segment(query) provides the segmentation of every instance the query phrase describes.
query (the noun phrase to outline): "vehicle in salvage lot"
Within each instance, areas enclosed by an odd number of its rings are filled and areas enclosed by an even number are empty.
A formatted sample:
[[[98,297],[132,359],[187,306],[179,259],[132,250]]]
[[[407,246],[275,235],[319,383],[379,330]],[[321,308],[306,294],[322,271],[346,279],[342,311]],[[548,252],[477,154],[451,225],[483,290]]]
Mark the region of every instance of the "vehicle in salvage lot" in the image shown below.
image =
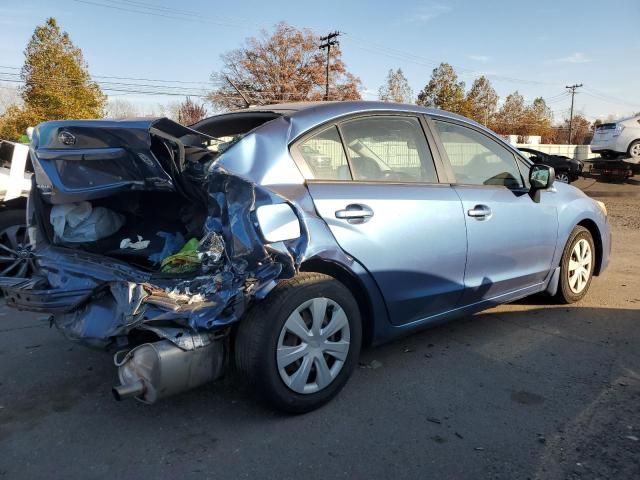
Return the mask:
[[[593,153],[599,153],[604,159],[612,159],[621,156],[627,156],[634,160],[636,164],[640,161],[640,114],[635,116],[608,123],[602,123],[596,127],[590,146]]]
[[[554,182],[554,168],[531,163],[489,130],[461,116],[417,106],[375,102],[324,102],[264,106],[212,117],[187,128],[167,120],[45,122],[37,128],[30,148],[36,179],[30,195],[27,216],[37,270],[29,281],[2,280],[9,306],[52,314],[51,320],[67,337],[114,351],[121,384],[113,388],[116,398],[134,397],[147,403],[218,378],[231,360],[259,394],[274,407],[291,412],[306,412],[328,402],[344,385],[357,363],[361,346],[377,344],[430,325],[545,291],[567,303],[584,297],[592,279],[607,267],[610,249],[610,231],[604,204],[591,200],[578,189]]]
[[[581,161],[564,156],[550,154],[526,147],[518,147],[518,150],[534,164],[543,164],[553,167],[555,172],[556,180],[565,183],[570,183],[578,179],[582,172],[584,165]]]

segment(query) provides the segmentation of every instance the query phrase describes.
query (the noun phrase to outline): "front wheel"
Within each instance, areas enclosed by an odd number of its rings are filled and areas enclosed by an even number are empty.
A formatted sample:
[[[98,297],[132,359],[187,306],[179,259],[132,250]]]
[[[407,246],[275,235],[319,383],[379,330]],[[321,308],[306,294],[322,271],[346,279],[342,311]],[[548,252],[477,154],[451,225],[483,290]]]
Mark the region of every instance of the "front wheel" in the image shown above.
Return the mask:
[[[562,171],[560,172],[558,172],[555,177],[558,182],[569,184],[570,182],[570,178],[568,172]]]
[[[343,284],[331,277],[318,273],[304,272],[291,279],[281,281],[265,300],[255,304],[238,326],[235,357],[238,370],[255,390],[260,398],[277,409],[293,413],[304,413],[318,408],[333,398],[343,387],[352,373],[358,361],[362,339],[361,319],[357,303],[350,292]]]
[[[560,284],[558,289],[557,298],[564,303],[573,303],[578,301],[584,297],[589,289],[593,274],[596,258],[593,238],[589,230],[581,226],[576,226],[572,232],[566,245],[563,254],[561,262]]]

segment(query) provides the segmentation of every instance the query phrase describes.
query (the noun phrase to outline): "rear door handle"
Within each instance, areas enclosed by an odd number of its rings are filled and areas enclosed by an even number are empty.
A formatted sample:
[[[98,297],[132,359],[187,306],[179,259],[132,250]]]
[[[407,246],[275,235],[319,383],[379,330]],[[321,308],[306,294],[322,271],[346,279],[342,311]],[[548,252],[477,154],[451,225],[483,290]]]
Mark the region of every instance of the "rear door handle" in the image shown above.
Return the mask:
[[[484,205],[477,205],[473,208],[468,210],[468,212],[467,212],[470,217],[474,217],[480,219],[484,219],[488,218],[491,214],[491,210],[488,206]]]
[[[372,209],[365,205],[359,204],[349,204],[344,209],[335,211],[335,217],[339,219],[344,219],[352,223],[361,223],[367,220],[375,214]]]

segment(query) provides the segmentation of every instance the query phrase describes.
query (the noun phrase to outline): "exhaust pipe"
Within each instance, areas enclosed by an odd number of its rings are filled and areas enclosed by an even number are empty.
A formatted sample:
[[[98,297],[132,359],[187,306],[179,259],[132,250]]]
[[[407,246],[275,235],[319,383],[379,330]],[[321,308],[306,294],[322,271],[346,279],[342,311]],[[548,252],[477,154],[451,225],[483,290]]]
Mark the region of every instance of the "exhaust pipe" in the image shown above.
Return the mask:
[[[114,362],[118,368],[118,376],[121,384],[112,388],[113,397],[118,401],[132,397],[144,403],[151,404],[162,398],[191,389],[218,378],[222,372],[224,357],[224,349],[221,341],[214,341],[204,346],[190,350],[183,350],[168,340],[162,340],[157,342],[144,344],[134,348],[120,359],[122,351],[114,355]]]
[[[133,383],[116,386],[112,388],[112,392],[116,400],[120,401],[126,398],[134,397],[138,397],[144,393],[145,387],[144,383],[140,380]]]

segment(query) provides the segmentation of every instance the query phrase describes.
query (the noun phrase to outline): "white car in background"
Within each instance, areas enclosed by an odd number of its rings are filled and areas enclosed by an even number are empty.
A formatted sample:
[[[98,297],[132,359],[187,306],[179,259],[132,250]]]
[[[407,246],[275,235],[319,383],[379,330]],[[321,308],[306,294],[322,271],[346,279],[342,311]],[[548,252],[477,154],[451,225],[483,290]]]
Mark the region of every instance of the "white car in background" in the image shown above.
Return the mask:
[[[598,153],[604,158],[610,159],[623,155],[631,157],[634,163],[640,163],[640,114],[636,116],[620,120],[614,123],[605,123],[597,126],[591,144],[591,149],[593,153]]]

